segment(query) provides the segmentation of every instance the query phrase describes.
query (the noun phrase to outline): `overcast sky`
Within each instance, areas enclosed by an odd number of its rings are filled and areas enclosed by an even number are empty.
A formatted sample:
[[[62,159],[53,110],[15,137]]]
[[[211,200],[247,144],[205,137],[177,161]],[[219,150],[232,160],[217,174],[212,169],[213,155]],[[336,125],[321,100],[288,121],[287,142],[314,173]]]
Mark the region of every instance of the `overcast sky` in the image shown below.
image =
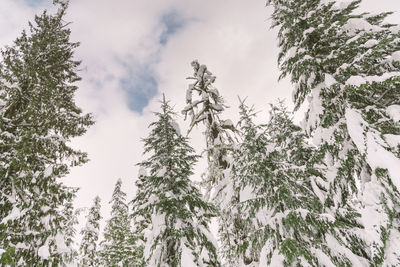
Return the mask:
[[[287,80],[278,82],[276,29],[271,31],[269,17],[271,9],[265,7],[265,0],[71,0],[66,21],[72,21],[72,40],[82,42],[75,56],[82,61],[82,79],[76,98],[77,103],[87,112],[93,113],[96,122],[83,137],[73,140],[73,146],[88,152],[91,161],[82,167],[74,168],[64,181],[69,185],[81,188],[76,201],[76,207],[90,206],[94,197],[98,194],[102,199],[102,214],[106,219],[109,215],[109,201],[117,178],[123,179],[123,188],[128,194],[128,199],[132,200],[138,168],[134,165],[142,160],[143,143],[139,140],[148,135],[147,125],[155,119],[151,112],[159,109],[158,101],[163,93],[179,113],[184,106],[188,82],[185,78],[192,74],[190,62],[197,58],[201,64],[206,64],[211,72],[217,76],[216,86],[230,107],[222,117],[237,121],[238,96],[247,97],[247,104],[253,104],[260,112],[260,120],[266,120],[268,103],[273,103],[278,98],[287,98],[287,104],[291,106],[291,86]],[[41,13],[45,8],[53,10],[50,0],[0,0],[0,47],[11,43],[27,25],[28,20],[32,20],[35,13]],[[362,4],[363,10],[375,12],[382,11],[400,11],[400,0],[364,0]],[[199,151],[204,141],[201,132],[204,128],[200,127],[191,135],[193,144]],[[188,124],[180,116],[178,120],[184,132]],[[391,16],[390,21],[400,23],[399,13]],[[194,179],[198,178],[201,167],[196,167],[199,171]],[[297,114],[296,118],[301,118],[302,114]]]

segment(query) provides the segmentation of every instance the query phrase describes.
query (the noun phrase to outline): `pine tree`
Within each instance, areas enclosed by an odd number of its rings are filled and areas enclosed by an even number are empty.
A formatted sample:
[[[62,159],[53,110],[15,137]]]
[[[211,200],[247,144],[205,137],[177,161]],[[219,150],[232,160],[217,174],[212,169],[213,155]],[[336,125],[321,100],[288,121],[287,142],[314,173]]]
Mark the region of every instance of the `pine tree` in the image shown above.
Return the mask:
[[[63,19],[67,8],[67,1],[54,1],[59,10],[54,14],[49,14],[45,11],[42,15],[35,17],[34,23],[30,23],[29,32],[23,31],[20,37],[15,40],[14,45],[2,49],[0,64],[0,246],[0,265],[23,266],[64,266],[63,257],[71,252],[68,247],[69,240],[63,228],[67,223],[67,219],[62,213],[63,205],[71,202],[75,195],[75,190],[62,184],[60,178],[66,175],[72,166],[80,165],[87,161],[86,154],[68,147],[68,142],[74,137],[84,134],[88,126],[93,124],[91,116],[82,114],[81,109],[74,104],[74,93],[78,89],[75,84],[80,78],[77,73],[80,62],[73,59],[73,53],[78,44],[69,41],[70,31]]]
[[[93,205],[90,209],[88,214],[86,217],[87,221],[85,227],[81,231],[82,239],[79,250],[80,256],[79,266],[85,267],[94,266],[99,266],[100,262],[100,258],[98,246],[98,243],[100,227],[99,221],[103,218],[100,213],[101,203],[100,205],[101,199],[96,195]]]
[[[129,264],[130,255],[134,251],[132,241],[132,237],[128,206],[126,203],[126,194],[121,190],[122,180],[118,178],[110,203],[112,204],[111,217],[107,222],[104,231],[104,240],[100,243],[101,248],[100,255],[102,264],[105,266],[134,266]]]
[[[231,120],[223,120],[219,117],[226,107],[223,99],[220,95],[218,89],[213,84],[216,79],[205,65],[201,65],[196,60],[191,63],[194,70],[193,76],[188,78],[196,81],[192,84],[190,84],[186,94],[187,105],[182,112],[186,118],[189,114],[191,118],[189,133],[194,126],[204,123],[206,127],[205,135],[206,139],[206,149],[208,166],[203,178],[202,184],[207,194],[207,199],[211,200],[219,210],[220,214],[218,218],[219,226],[219,240],[221,245],[220,250],[224,260],[224,265],[236,266],[239,260],[242,256],[237,254],[233,247],[244,238],[241,219],[237,211],[231,208],[238,202],[238,197],[235,193],[235,186],[231,177],[232,161],[232,153],[234,145],[234,135],[235,129]],[[198,93],[199,99],[196,99],[193,94]]]
[[[76,228],[75,228],[78,223],[78,217],[80,210],[75,210],[72,202],[67,202],[64,206],[64,208],[62,212],[65,217],[66,224],[65,224],[63,228],[66,239],[66,243],[65,243],[68,248],[70,248],[70,253],[64,255],[64,261],[67,265],[75,262],[77,258],[78,254],[78,253],[75,248],[76,243],[75,243],[74,239],[76,234]]]
[[[400,99],[399,74],[400,62],[399,57],[400,45],[399,30],[383,21],[390,13],[374,14],[355,14],[360,1],[341,3],[319,0],[293,1],[268,0],[267,3],[274,7],[272,18],[275,26],[279,27],[279,44],[281,48],[279,59],[282,77],[289,76],[295,85],[294,100],[297,108],[308,98],[309,106],[304,122],[304,127],[319,147],[325,159],[327,183],[324,190],[328,192],[324,203],[326,210],[334,216],[338,225],[342,226],[341,235],[346,245],[358,259],[353,261],[352,265],[363,264],[392,266],[400,264],[400,254],[397,250],[396,240],[400,237],[399,229],[400,177],[399,141],[400,127],[398,119]]]
[[[169,105],[164,99],[161,106],[162,111],[156,114],[158,120],[150,124],[152,130],[148,137],[144,139],[145,153],[149,154],[149,158],[138,165],[149,171],[147,175],[142,177],[143,181],[134,201],[134,217],[146,214],[151,214],[151,223],[149,229],[145,230],[146,243],[144,254],[147,266],[177,266],[219,266],[216,251],[216,245],[208,228],[210,217],[216,216],[216,210],[214,206],[204,201],[198,189],[192,185],[189,176],[193,174],[192,170],[198,156],[194,155],[194,150],[189,146],[187,138],[180,134],[179,126],[173,119],[174,113]]]
[[[317,184],[325,182],[323,175],[322,162],[317,150],[307,143],[307,139],[300,127],[294,124],[283,102],[271,107],[269,122],[265,125],[257,125],[253,122],[254,112],[242,102],[240,106],[241,111],[240,130],[243,139],[235,155],[235,162],[234,177],[240,190],[240,198],[239,209],[244,220],[247,238],[239,244],[238,249],[244,250],[249,258],[257,259],[259,266],[320,266],[327,265],[342,266],[351,265],[343,252],[347,249],[341,245],[342,240],[337,238],[338,233],[334,225],[335,221],[332,215],[325,213],[322,200],[323,192],[315,193]],[[335,250],[325,243],[337,245]]]
[[[131,215],[132,227],[132,236],[133,252],[129,261],[132,266],[139,266],[143,267],[146,266],[144,255],[144,250],[147,239],[145,237],[145,233],[150,226],[151,222],[151,214],[144,209],[139,209],[147,203],[146,198],[140,199],[135,196],[142,195],[145,193],[146,180],[147,174],[145,168],[141,167],[139,170],[138,178],[135,183],[137,191],[133,200],[129,203],[131,207],[132,211]]]

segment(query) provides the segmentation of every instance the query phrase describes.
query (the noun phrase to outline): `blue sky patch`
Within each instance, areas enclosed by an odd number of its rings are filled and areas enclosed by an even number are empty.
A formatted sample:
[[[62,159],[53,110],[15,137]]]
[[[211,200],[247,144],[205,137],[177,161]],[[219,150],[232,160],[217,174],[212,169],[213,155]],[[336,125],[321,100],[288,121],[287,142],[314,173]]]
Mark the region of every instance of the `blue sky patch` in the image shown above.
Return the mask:
[[[125,91],[127,98],[129,108],[133,111],[141,113],[144,107],[146,107],[151,99],[158,93],[158,83],[152,68],[153,64],[158,62],[159,60],[161,49],[150,59],[148,64],[138,66],[134,64],[125,65],[129,73],[124,78],[120,80],[120,86]],[[187,22],[177,11],[169,11],[160,18],[160,23],[165,28],[160,37],[159,41],[162,46],[166,45],[170,37],[175,34],[185,26]]]
[[[175,11],[171,11],[163,15],[161,19],[161,23],[165,26],[165,30],[163,32],[160,37],[160,42],[163,46],[167,43],[170,36],[176,33],[186,25],[186,20],[182,18],[180,14]]]
[[[25,0],[25,1],[28,5],[32,7],[36,7],[43,4],[44,3],[49,2],[47,3],[52,3],[52,1],[50,0]]]
[[[144,66],[133,69],[130,69],[128,75],[124,78],[120,80],[120,85],[127,95],[128,101],[128,105],[131,110],[141,113],[144,107],[148,105],[150,99],[156,95],[158,90],[158,84],[155,78],[154,73],[149,66]]]

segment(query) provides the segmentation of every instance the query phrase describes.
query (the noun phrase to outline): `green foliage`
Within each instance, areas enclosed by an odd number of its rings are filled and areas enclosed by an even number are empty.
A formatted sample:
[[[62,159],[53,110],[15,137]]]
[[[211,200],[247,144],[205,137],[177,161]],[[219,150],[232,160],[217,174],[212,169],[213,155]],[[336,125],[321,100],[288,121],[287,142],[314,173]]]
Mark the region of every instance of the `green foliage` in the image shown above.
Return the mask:
[[[94,200],[93,206],[89,209],[89,213],[86,217],[87,221],[85,226],[81,231],[82,239],[79,250],[80,253],[79,266],[84,267],[95,266],[99,266],[101,262],[100,254],[98,246],[99,233],[100,229],[100,225],[99,223],[102,218],[100,211],[101,206],[100,204],[101,200],[97,195]]]
[[[316,195],[314,188],[318,182],[324,182],[319,166],[322,162],[317,150],[308,144],[306,137],[299,127],[294,124],[282,102],[275,106],[271,106],[270,119],[266,125],[256,125],[253,121],[255,113],[242,102],[240,106],[241,118],[239,122],[242,139],[234,159],[235,164],[234,177],[241,196],[238,209],[242,210],[240,215],[245,218],[246,240],[242,245],[246,251],[245,255],[252,255],[254,262],[267,262],[272,265],[273,255],[284,255],[284,266],[302,266],[307,263],[312,266],[322,265],[316,255],[316,251],[333,261],[330,248],[324,245],[326,242],[325,237],[335,235],[335,231],[333,217],[325,213],[323,207],[323,194]],[[344,264],[343,261],[338,260],[336,264]]]
[[[400,33],[391,25],[384,22],[390,12],[373,15],[367,13],[359,14],[355,12],[361,0],[344,3],[315,0],[295,1],[267,0],[274,9],[272,17],[274,27],[279,27],[279,45],[281,49],[278,59],[282,73],[281,77],[289,76],[295,87],[293,94],[297,109],[307,98],[309,104],[304,123],[304,128],[313,139],[319,151],[323,154],[325,169],[322,173],[327,182],[322,186],[328,195],[325,200],[325,211],[335,217],[339,238],[362,263],[396,265],[400,262],[384,262],[384,259],[397,258],[386,234],[397,237],[398,231],[395,225],[399,224],[396,218],[391,218],[390,214],[400,207],[399,186],[395,187],[393,182],[399,177],[392,171],[385,175],[380,174],[379,168],[390,169],[390,164],[400,164],[396,150],[398,142],[393,141],[399,134],[399,126],[388,110],[400,104],[399,73],[400,62],[394,55],[400,51]],[[386,164],[378,161],[376,155],[378,149],[392,163]],[[374,224],[369,224],[370,214],[376,212],[377,219]],[[375,193],[390,196],[386,202],[376,197]]]
[[[152,129],[148,137],[144,139],[145,152],[150,158],[138,164],[149,173],[142,172],[138,185],[138,191],[133,203],[133,217],[139,217],[138,221],[145,221],[148,217],[150,223],[147,229],[143,230],[146,242],[144,250],[144,258],[147,266],[185,266],[185,264],[193,264],[207,266],[219,266],[215,246],[208,229],[210,218],[216,216],[216,208],[203,200],[199,190],[193,186],[189,178],[193,173],[192,169],[198,157],[193,154],[194,150],[188,145],[188,139],[180,134],[178,126],[173,119],[174,113],[164,98],[161,107],[163,112],[155,113],[159,119],[149,125]],[[191,258],[190,262],[183,262],[181,260]]]
[[[12,46],[5,47],[1,52],[0,71],[0,227],[0,247],[6,251],[1,255],[0,264],[9,264],[21,266],[62,266],[72,252],[68,235],[68,218],[60,212],[62,206],[73,201],[76,190],[63,185],[59,179],[67,174],[71,166],[81,165],[87,161],[86,154],[68,147],[68,142],[74,137],[82,135],[93,122],[90,114],[83,114],[80,108],[75,105],[74,94],[78,87],[74,84],[81,79],[76,72],[81,62],[74,59],[73,54],[78,44],[69,40],[70,32],[64,20],[67,4],[59,2],[57,14],[49,14],[45,11],[40,16],[36,16],[34,22],[29,24],[29,32],[23,31]]]
[[[100,255],[102,264],[106,266],[137,266],[137,262],[135,262],[135,253],[134,238],[131,232],[130,220],[128,206],[126,203],[126,194],[121,189],[122,182],[120,178],[116,183],[110,204],[112,204],[111,217],[107,222],[104,232],[103,231],[104,239],[100,245]]]

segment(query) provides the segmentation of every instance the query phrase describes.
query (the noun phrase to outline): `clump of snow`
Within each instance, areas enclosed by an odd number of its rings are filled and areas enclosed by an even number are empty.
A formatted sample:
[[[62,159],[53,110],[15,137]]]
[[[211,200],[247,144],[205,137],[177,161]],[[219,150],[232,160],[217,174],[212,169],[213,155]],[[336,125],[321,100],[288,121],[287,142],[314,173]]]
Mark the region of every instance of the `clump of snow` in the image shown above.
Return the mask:
[[[384,75],[378,76],[365,76],[367,77],[359,76],[351,76],[346,82],[347,85],[354,86],[359,86],[363,84],[376,82],[379,83],[383,82],[388,79],[398,76],[400,76],[400,72],[391,72],[387,73],[382,74]]]
[[[284,266],[285,257],[276,250],[274,250],[274,254],[273,252],[271,259],[271,262],[269,266],[276,266],[276,267],[280,266]]]
[[[182,238],[181,245],[182,249],[181,260],[181,266],[190,267],[197,267],[196,260],[191,250],[187,248],[183,241],[185,240],[183,239]]]
[[[388,241],[387,242],[385,254],[385,258],[383,263],[382,266],[395,266],[399,263],[400,253],[400,249],[399,251],[400,245],[400,233],[397,231],[393,231],[389,237]]]
[[[172,124],[171,125],[174,129],[178,135],[181,135],[181,131],[179,125],[179,124],[174,121],[170,123]]]
[[[392,105],[386,108],[386,110],[387,114],[391,117],[390,118],[396,122],[400,122],[400,105]]]
[[[240,193],[240,202],[244,202],[253,198],[254,196],[253,189],[249,186],[247,186],[241,190]]]
[[[344,246],[339,243],[336,238],[329,234],[327,234],[326,237],[326,242],[328,247],[332,249],[332,251],[336,252],[337,255],[331,255],[341,257],[344,255],[350,260],[351,264],[351,266],[356,267],[370,266],[367,260],[357,256],[350,250]]]
[[[356,145],[361,154],[366,154],[366,158],[368,163],[373,170],[379,168],[387,169],[394,185],[400,190],[400,160],[392,153],[388,151],[381,145],[385,143],[382,139],[379,134],[371,131],[365,133],[365,129],[364,125],[367,125],[360,114],[354,109],[347,109],[345,113],[348,132],[351,138]]]
[[[21,211],[15,206],[14,206],[10,214],[4,218],[3,219],[1,222],[1,224],[5,224],[10,220],[14,220],[20,217],[21,215]]]
[[[371,24],[366,20],[363,18],[352,18],[347,21],[347,23],[341,28],[345,31],[346,31],[351,34],[354,34],[359,31],[366,31],[364,32],[373,31],[377,31],[381,30],[381,28],[377,26]]]
[[[46,178],[50,176],[51,176],[51,175],[53,171],[53,167],[51,166],[50,166],[46,168],[43,175],[44,175],[44,178]]]
[[[389,60],[396,61],[400,61],[400,51],[395,51],[397,52],[394,52],[391,56]]]
[[[46,244],[42,246],[38,249],[38,255],[43,259],[48,259],[50,256],[49,248],[47,244]]]
[[[345,115],[347,126],[348,131],[350,136],[352,140],[355,144],[360,152],[360,153],[364,154],[366,150],[365,145],[364,129],[363,124],[364,121],[361,116],[356,110],[352,109],[347,109],[345,113]]]
[[[400,143],[400,135],[386,134],[387,135],[383,135],[384,139],[389,146],[392,147],[397,147]]]
[[[57,248],[57,252],[60,253],[66,253],[70,252],[70,250],[66,244],[65,241],[65,237],[61,233],[57,233],[57,235],[55,237],[55,243]]]
[[[392,153],[388,151],[379,144],[380,137],[370,132],[367,135],[367,161],[372,169],[380,168],[387,169],[394,185],[400,190],[400,159],[398,158]]]
[[[378,44],[379,43],[378,41],[374,39],[371,39],[367,41],[364,45],[364,47],[369,48],[370,48]]]
[[[166,166],[163,166],[156,174],[156,176],[162,177],[163,176],[164,176],[167,170]]]
[[[311,250],[318,259],[318,262],[320,266],[331,267],[335,267],[335,266],[332,262],[330,258],[321,250],[320,249],[312,248]]]
[[[324,5],[327,5],[333,2],[333,4],[332,8],[335,9],[344,9],[348,7],[352,2],[353,1],[344,0],[340,1],[328,0],[321,0],[320,3]]]

